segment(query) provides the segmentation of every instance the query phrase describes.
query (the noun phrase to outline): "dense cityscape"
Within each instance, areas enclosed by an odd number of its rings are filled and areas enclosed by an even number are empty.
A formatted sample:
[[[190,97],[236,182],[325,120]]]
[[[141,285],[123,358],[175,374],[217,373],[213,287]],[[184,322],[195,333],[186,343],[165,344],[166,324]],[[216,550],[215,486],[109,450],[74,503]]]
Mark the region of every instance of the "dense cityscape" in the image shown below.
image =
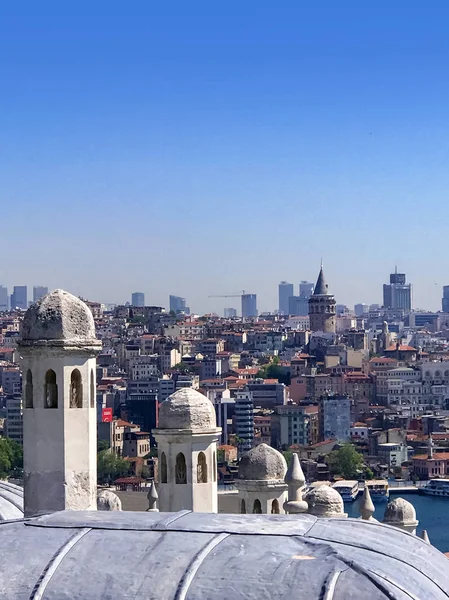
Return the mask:
[[[413,311],[411,285],[397,268],[383,288],[383,305],[357,303],[352,310],[337,303],[321,267],[316,284],[302,281],[296,296],[293,283],[279,283],[279,307],[275,312],[258,316],[256,294],[235,295],[241,299],[241,311],[229,306],[222,316],[193,314],[184,298],[171,295],[167,308],[146,305],[144,293],[134,292],[128,304],[117,306],[87,301],[103,348],[97,359],[97,381],[96,400],[99,442],[103,449],[121,460],[104,459],[98,476],[109,483],[120,475],[151,480],[158,466],[153,431],[158,425],[158,406],[174,392],[185,387],[200,391],[213,403],[221,430],[218,469],[218,484],[231,485],[235,479],[238,461],[242,454],[263,443],[283,452],[287,458],[297,452],[309,483],[342,475],[348,479],[391,478],[410,482],[448,474],[449,470],[449,374],[449,286],[444,287],[440,313]],[[17,343],[24,310],[48,293],[46,286],[34,286],[32,301],[28,301],[27,286],[15,286],[10,297],[6,286],[0,286],[0,381],[4,437],[21,444],[23,440],[22,373]],[[335,456],[349,441],[358,454],[352,466],[343,468]],[[432,456],[427,452],[431,433],[434,446]]]

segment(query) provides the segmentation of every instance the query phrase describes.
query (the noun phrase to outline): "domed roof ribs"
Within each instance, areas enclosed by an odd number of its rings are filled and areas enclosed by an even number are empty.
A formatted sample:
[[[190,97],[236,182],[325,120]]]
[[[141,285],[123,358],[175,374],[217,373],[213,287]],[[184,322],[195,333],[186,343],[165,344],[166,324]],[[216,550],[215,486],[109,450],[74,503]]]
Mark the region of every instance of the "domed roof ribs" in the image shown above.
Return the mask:
[[[330,295],[327,282],[326,282],[323,271],[323,267],[322,264],[320,270],[319,274],[314,291],[314,295]]]

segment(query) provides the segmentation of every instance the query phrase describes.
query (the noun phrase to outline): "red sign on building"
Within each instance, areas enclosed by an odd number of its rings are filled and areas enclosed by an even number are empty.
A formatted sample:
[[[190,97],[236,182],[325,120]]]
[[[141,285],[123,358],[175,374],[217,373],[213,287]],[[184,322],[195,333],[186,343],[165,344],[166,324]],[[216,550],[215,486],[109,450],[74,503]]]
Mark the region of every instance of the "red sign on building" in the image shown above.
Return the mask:
[[[111,408],[103,408],[102,411],[102,422],[112,422],[113,418],[113,409]]]

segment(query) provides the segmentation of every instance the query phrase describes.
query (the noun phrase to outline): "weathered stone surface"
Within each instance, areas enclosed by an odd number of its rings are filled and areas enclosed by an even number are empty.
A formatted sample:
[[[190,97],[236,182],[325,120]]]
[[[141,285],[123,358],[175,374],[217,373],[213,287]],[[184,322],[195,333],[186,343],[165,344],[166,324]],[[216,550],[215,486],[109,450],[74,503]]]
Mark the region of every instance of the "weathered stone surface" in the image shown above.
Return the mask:
[[[102,511],[122,511],[122,504],[120,498],[110,490],[100,490],[97,495],[97,510]]]
[[[87,305],[78,298],[63,290],[54,290],[39,300],[28,309],[22,323],[21,334],[22,342],[55,341],[83,342],[90,341],[97,344],[94,321],[91,312]]]
[[[261,444],[242,456],[239,466],[239,470],[238,475],[239,479],[252,480],[284,480],[287,469],[287,465],[285,459],[282,454],[273,448],[265,444]]]
[[[416,512],[412,504],[404,499],[399,497],[388,503],[385,512],[383,522],[393,526],[410,526],[417,525]]]
[[[309,508],[308,513],[318,517],[345,517],[343,500],[340,494],[334,489],[326,485],[324,485],[313,489],[307,494],[305,500],[307,501]]]
[[[216,428],[216,419],[215,410],[213,405],[206,396],[190,388],[182,388],[170,396],[160,405],[159,412],[159,429],[184,429],[194,431],[212,430]]]

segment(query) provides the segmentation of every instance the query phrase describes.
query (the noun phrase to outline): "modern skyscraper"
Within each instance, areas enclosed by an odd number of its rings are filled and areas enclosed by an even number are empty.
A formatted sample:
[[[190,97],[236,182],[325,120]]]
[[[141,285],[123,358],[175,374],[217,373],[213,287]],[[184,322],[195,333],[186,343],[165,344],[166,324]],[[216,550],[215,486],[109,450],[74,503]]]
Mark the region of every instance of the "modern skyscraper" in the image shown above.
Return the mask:
[[[13,290],[13,294],[11,294],[11,303],[10,305],[12,310],[18,309],[27,310],[28,306],[27,295],[27,286],[14,286]]]
[[[176,313],[190,314],[190,308],[186,306],[186,298],[170,295],[169,300],[170,311],[174,311]]]
[[[44,296],[48,294],[48,287],[40,286],[34,286],[33,289],[33,302],[35,302]]]
[[[144,307],[145,305],[145,297],[144,293],[140,292],[135,292],[133,293],[132,294],[131,305],[134,307]]]
[[[233,308],[225,308],[224,311],[224,318],[235,318],[237,315],[237,309]]]
[[[292,316],[308,316],[308,305],[309,301],[308,298],[301,296],[291,296],[289,299],[289,307],[288,314]]]
[[[299,285],[299,295],[304,298],[309,298],[313,295],[314,289],[314,284],[310,282],[305,281],[301,281]]]
[[[283,280],[279,285],[278,291],[279,293],[279,310],[280,314],[285,315],[289,315],[289,298],[294,295],[294,285]]]
[[[328,285],[324,277],[322,265],[313,294],[309,300],[309,306],[310,328],[312,332],[336,333],[336,302],[334,296],[329,292]]]
[[[412,301],[412,285],[406,283],[406,275],[403,273],[398,273],[396,268],[395,273],[390,274],[390,283],[383,286],[383,304],[384,308],[401,309],[407,311],[411,311]]]
[[[242,312],[242,318],[256,317],[258,313],[257,312],[257,294],[244,294],[241,296]]]
[[[4,286],[0,285],[0,312],[5,311],[7,311],[9,306],[8,297],[8,291],[6,286]]]
[[[442,310],[443,312],[448,313],[449,313],[449,285],[443,286]],[[0,291],[1,293],[1,288]],[[0,303],[1,305],[1,300]]]

